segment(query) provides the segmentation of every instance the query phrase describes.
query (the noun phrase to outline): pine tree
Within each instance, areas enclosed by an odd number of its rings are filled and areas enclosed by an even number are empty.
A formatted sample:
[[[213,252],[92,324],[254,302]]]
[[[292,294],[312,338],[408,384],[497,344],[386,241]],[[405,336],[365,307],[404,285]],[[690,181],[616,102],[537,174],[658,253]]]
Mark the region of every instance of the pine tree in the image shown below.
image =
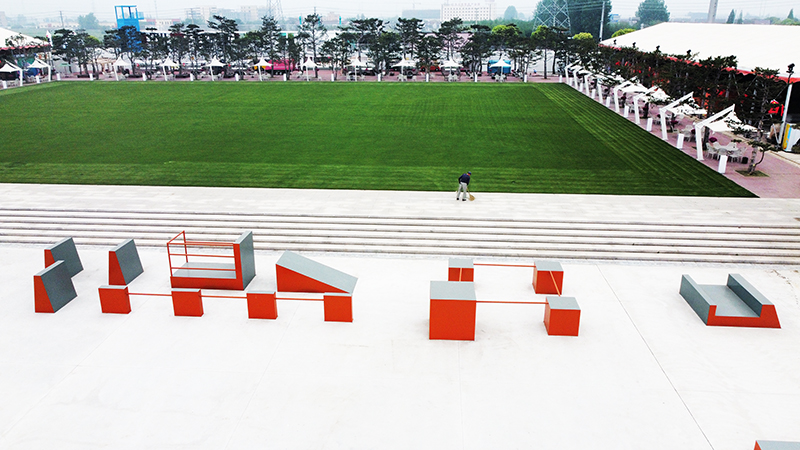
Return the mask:
[[[735,16],[735,11],[736,10],[732,9],[727,19],[726,23],[728,24],[732,24],[735,22],[736,14]]]
[[[793,9],[791,9],[789,13],[787,18],[790,19],[794,20],[795,18],[793,14]]]
[[[738,18],[736,21],[737,24],[743,24],[743,13],[744,12],[740,11]]]

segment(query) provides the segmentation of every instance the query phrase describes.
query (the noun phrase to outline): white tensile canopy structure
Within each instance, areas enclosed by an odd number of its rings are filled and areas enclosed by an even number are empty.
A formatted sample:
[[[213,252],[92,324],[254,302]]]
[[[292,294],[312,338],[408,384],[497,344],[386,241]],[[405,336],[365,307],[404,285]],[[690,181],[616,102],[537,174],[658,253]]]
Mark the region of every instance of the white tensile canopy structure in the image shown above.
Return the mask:
[[[498,61],[490,65],[489,67],[494,68],[504,68],[511,67],[511,64],[507,62],[502,58],[501,57]]]
[[[364,68],[369,67],[367,63],[355,57],[350,60],[349,67],[353,67],[355,72],[356,77],[355,78],[357,81],[358,75],[358,68]]]
[[[721,119],[706,125],[706,127],[715,132],[722,132],[720,133],[732,132],[738,129],[746,131],[756,131],[758,130],[754,127],[743,123],[738,117],[735,112],[730,112],[729,114]]]
[[[1,67],[0,68],[0,72],[8,73],[12,73],[17,72],[19,73],[20,86],[22,84],[23,80],[23,70],[19,67],[9,62],[7,62]]]
[[[255,65],[258,70],[259,74],[259,80],[263,82],[262,73],[262,67],[267,68],[271,68],[272,64],[266,62],[262,56],[257,63]]]
[[[447,60],[441,64],[440,67],[446,69],[457,69],[461,66],[458,63],[452,60]]]
[[[205,66],[210,68],[211,76],[212,81],[215,81],[213,72],[213,68],[216,67],[224,67],[225,65],[216,58],[213,58],[211,62],[210,62]]]
[[[167,77],[166,68],[169,67],[171,68],[178,67],[180,66],[168,57],[161,63],[161,65],[164,77],[164,80],[167,81]]]
[[[800,63],[800,47],[795,43],[800,42],[800,26],[733,24],[686,23],[666,22],[602,41],[601,45],[613,47],[635,47],[643,51],[652,52],[658,47],[662,53],[684,55],[690,52],[696,61],[711,57],[737,55],[737,70],[751,71],[758,67],[778,70],[785,79],[787,66],[794,63]]]
[[[401,59],[398,63],[393,65],[393,67],[398,67],[401,69],[401,73],[404,73],[403,69],[411,67],[416,67],[418,61],[406,59]]]
[[[33,63],[28,66],[30,68],[41,69],[45,69],[45,67],[48,71],[48,81],[49,81],[51,77],[51,73],[52,69],[51,66],[36,58]]]
[[[703,108],[697,108],[688,104],[683,104],[669,109],[672,113],[693,116],[699,116],[707,114],[707,110]]]
[[[128,62],[119,57],[112,65],[114,68],[115,77],[116,81],[119,81],[119,77],[118,70],[120,68],[130,68],[132,67],[131,63]]]
[[[306,73],[305,73],[307,81],[309,80],[308,70],[311,69],[317,68],[319,66],[309,57],[302,65],[302,66],[305,70]]]

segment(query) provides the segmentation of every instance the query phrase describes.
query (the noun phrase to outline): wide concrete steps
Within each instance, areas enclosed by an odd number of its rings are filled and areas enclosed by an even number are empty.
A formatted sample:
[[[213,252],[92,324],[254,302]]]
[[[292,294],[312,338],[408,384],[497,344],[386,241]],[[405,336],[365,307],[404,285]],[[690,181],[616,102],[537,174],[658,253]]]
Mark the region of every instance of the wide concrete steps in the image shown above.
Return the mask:
[[[343,216],[153,211],[0,209],[0,243],[39,245],[50,244],[64,237],[73,237],[78,245],[112,246],[132,237],[140,247],[165,247],[166,242],[184,229],[190,240],[231,241],[244,230],[253,230],[256,250],[456,256],[515,258],[540,258],[715,263],[800,264],[800,225],[751,225],[683,223],[603,222],[498,219],[471,219],[412,217]]]

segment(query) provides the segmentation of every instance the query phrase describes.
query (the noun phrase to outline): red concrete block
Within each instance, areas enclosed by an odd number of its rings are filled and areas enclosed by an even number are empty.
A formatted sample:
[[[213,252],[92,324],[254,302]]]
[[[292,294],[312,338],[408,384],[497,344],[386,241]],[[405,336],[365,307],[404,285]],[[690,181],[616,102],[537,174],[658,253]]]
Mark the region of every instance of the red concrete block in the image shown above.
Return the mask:
[[[324,321],[353,322],[352,309],[352,295],[344,293],[325,293],[323,297],[324,305]]]
[[[203,308],[201,292],[199,289],[172,289],[171,293],[172,295],[174,314],[176,316],[183,316],[200,317],[204,313]]]
[[[474,280],[474,268],[460,268],[450,267],[448,270],[448,281],[473,282]]]
[[[560,295],[563,291],[563,270],[560,263],[552,261],[536,261],[533,274],[533,285],[535,293],[540,294],[551,294]]]
[[[102,313],[129,314],[131,311],[130,298],[128,288],[127,286],[101,286],[99,289],[99,294]]]
[[[34,276],[34,288],[35,312],[40,313],[54,313],[54,310],[49,299],[45,286],[41,277],[39,276]]]
[[[251,319],[277,319],[278,315],[277,307],[276,294],[273,290],[268,292],[248,292],[247,294],[248,317]]]
[[[450,258],[448,262],[448,281],[474,282],[474,268],[472,259],[464,258]]]
[[[545,310],[544,322],[548,335],[578,336],[580,323],[580,308],[574,297],[555,297],[549,296],[545,298],[547,302]]]
[[[431,288],[430,311],[429,339],[458,340],[474,340],[476,323],[476,301],[473,283],[465,282],[455,282],[431,281]]]
[[[118,285],[123,286],[127,284],[125,281],[117,255],[113,252],[109,252],[109,285]]]
[[[430,304],[430,318],[429,339],[456,340],[475,340],[476,314],[476,302],[463,300],[437,300],[431,299]]]

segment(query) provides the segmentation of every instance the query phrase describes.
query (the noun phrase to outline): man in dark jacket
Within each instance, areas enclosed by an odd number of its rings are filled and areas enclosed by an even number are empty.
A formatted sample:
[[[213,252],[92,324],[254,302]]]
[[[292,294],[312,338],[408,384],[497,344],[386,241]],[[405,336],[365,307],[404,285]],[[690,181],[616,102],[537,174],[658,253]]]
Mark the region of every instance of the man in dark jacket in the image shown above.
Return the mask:
[[[468,190],[468,186],[470,182],[471,171],[461,175],[458,180],[459,182],[459,187],[457,192],[457,196],[456,200],[459,200],[459,197],[462,197],[461,194],[463,191],[463,198],[461,198],[462,201],[466,201]]]

